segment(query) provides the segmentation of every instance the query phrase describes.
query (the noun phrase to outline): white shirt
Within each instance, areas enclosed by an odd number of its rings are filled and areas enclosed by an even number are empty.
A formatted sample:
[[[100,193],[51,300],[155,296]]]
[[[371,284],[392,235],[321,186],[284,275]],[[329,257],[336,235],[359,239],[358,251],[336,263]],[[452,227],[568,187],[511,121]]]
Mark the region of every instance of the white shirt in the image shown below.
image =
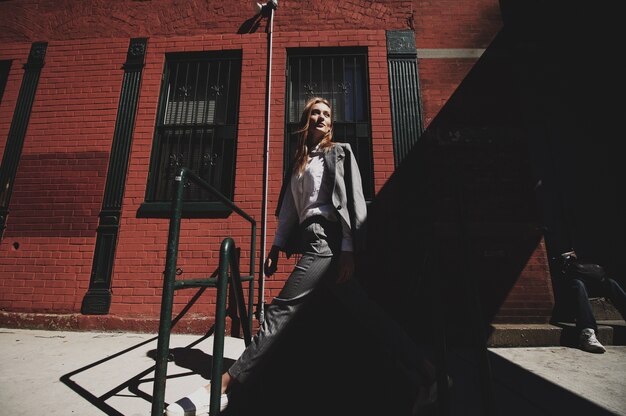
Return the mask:
[[[323,183],[325,167],[324,153],[317,147],[309,153],[306,167],[302,173],[293,174],[285,193],[279,214],[279,222],[273,244],[283,249],[292,226],[303,223],[307,218],[320,214],[330,221],[334,222],[338,221],[332,203],[332,184]],[[342,219],[342,251],[353,251],[352,237],[349,226]]]

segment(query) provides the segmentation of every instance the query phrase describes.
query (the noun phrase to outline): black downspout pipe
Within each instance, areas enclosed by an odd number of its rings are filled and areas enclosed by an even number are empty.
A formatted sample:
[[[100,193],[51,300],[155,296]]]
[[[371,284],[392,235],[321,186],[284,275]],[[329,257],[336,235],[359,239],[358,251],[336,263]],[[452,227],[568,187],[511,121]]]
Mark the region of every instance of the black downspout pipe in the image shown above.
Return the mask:
[[[272,62],[273,32],[273,22],[274,12],[277,7],[277,0],[270,0],[261,8],[261,13],[268,16],[268,44],[266,82],[266,112],[265,116],[266,122],[265,126],[264,149],[264,163],[263,182],[262,205],[261,242],[260,252],[259,273],[258,305],[257,310],[257,318],[262,325],[264,321],[264,259],[266,251],[267,216],[268,184],[268,180],[270,129],[271,84]]]

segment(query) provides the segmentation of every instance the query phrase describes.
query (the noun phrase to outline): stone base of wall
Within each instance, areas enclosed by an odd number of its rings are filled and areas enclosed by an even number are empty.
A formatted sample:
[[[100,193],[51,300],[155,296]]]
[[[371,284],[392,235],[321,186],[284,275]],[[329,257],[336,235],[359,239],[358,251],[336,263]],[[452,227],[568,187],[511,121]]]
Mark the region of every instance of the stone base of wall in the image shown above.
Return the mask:
[[[9,328],[55,330],[84,331],[116,331],[147,333],[158,333],[159,320],[155,318],[138,316],[133,317],[109,315],[56,314],[13,312],[0,311],[0,327]],[[172,333],[191,334],[205,334],[212,330],[214,319],[202,316],[190,316],[182,319],[173,327]],[[232,320],[226,319],[226,333],[232,333]],[[254,321],[253,325],[258,322]]]

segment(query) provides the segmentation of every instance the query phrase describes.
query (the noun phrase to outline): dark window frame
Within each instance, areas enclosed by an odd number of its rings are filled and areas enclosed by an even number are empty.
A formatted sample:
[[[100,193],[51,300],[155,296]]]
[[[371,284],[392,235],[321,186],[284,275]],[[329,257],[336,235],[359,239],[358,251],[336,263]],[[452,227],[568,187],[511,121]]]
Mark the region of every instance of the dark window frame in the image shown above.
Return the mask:
[[[181,147],[181,141],[186,140],[184,144],[189,150],[183,161],[174,160],[175,166],[185,166],[184,160],[198,165],[190,168],[198,174],[207,165],[210,177],[218,176],[219,184],[211,183],[228,198],[234,200],[235,186],[238,124],[239,120],[242,66],[242,50],[225,50],[223,51],[185,52],[167,53],[164,65],[151,152],[149,171],[144,200],[137,213],[141,216],[168,217],[171,209],[171,197],[172,173],[178,167],[164,168],[165,155],[160,154],[168,145]],[[170,82],[170,71],[185,65],[197,65],[196,77],[200,75],[200,65],[220,64],[228,64],[227,86],[221,83],[223,74],[218,73],[217,87],[223,86],[226,91],[227,99],[224,108],[218,104],[211,108],[208,100],[209,84],[209,71],[204,79],[205,87],[197,86],[190,101],[175,101],[175,97],[168,97]],[[199,188],[191,182],[185,192],[185,201],[183,205],[183,216],[188,217],[224,217],[230,215],[231,209]],[[222,142],[222,155],[225,165],[213,170],[214,163],[212,145]],[[205,146],[210,146],[209,157],[206,162],[202,154],[193,154],[198,145],[204,154]],[[180,111],[168,112],[168,106],[175,104],[184,108]],[[195,99],[201,88],[204,88],[204,101]],[[213,94],[222,95],[219,87]],[[196,78],[196,84],[200,84],[200,78]],[[204,102],[204,107],[200,108],[200,102]]]
[[[283,176],[288,175],[287,170],[291,163],[291,155],[293,143],[296,139],[291,133],[298,123],[302,109],[301,105],[301,97],[318,95],[328,99],[332,102],[340,92],[335,89],[340,88],[333,75],[331,75],[331,87],[330,91],[315,91],[312,84],[310,93],[298,93],[298,107],[294,110],[292,105],[293,99],[291,84],[292,78],[291,64],[294,59],[320,59],[319,66],[323,73],[323,66],[322,59],[327,59],[334,66],[335,59],[353,59],[354,68],[352,77],[354,95],[352,93],[352,120],[336,119],[340,112],[347,113],[346,109],[333,108],[334,130],[334,141],[350,143],[360,168],[363,184],[363,188],[366,200],[370,202],[374,196],[374,171],[373,148],[372,142],[370,85],[368,51],[367,47],[321,47],[319,48],[288,48],[286,63],[285,124],[283,162]],[[358,79],[356,66],[357,60],[361,66],[359,74],[362,78],[358,80],[362,88],[356,89],[354,85]],[[335,67],[331,66],[331,74],[335,72]],[[312,65],[308,72],[313,72]],[[346,138],[351,132],[353,136]],[[361,101],[357,102],[358,95]]]

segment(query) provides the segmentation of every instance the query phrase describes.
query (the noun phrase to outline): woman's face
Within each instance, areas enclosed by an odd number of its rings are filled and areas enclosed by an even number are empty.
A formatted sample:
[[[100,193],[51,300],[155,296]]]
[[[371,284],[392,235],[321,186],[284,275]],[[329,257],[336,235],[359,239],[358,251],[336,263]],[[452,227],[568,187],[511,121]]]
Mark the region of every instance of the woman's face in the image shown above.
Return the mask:
[[[331,109],[325,104],[320,102],[313,105],[309,119],[309,132],[312,137],[317,140],[321,140],[330,130],[332,126],[331,113]]]

